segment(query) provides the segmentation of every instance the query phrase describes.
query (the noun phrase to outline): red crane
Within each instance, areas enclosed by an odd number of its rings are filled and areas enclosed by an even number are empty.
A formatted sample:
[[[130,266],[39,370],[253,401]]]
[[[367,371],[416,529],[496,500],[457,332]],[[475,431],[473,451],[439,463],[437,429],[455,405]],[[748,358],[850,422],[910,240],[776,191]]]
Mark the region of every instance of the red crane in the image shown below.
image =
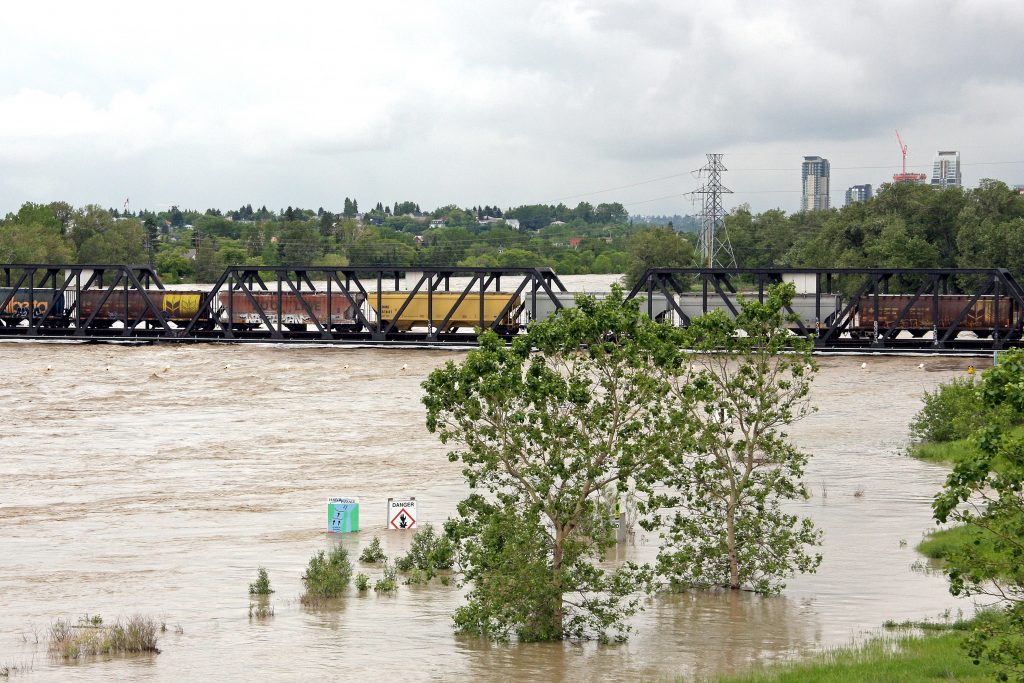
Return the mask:
[[[901,150],[902,156],[902,175],[906,175],[906,159],[907,155],[908,147],[902,140],[899,133],[898,129],[896,129],[896,134],[899,146]]]
[[[893,175],[893,182],[899,182],[924,183],[927,179],[926,174],[907,173],[906,162],[908,147],[902,140],[897,128],[896,132],[898,143],[900,147],[902,155],[902,173]]]

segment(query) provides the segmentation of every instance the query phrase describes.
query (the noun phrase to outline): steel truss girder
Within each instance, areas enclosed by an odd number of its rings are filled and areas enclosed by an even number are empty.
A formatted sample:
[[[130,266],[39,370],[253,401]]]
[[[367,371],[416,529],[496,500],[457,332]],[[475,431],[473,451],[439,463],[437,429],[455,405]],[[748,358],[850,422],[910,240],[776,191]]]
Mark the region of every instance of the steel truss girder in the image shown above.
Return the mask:
[[[151,266],[108,264],[1,264],[0,269],[0,287],[10,290],[0,297],[0,311],[6,310],[9,304],[21,295],[28,295],[28,326],[8,325],[0,328],[3,336],[88,336],[101,330],[93,327],[97,310],[108,302],[115,293],[123,295],[125,303],[122,336],[133,336],[142,316],[148,311],[159,322],[165,333],[172,332],[149,293],[154,289],[161,291],[165,289],[156,271]],[[82,321],[81,294],[87,291],[103,291],[99,307]],[[143,305],[142,313],[133,319],[128,309],[129,293],[139,294]],[[47,303],[45,311],[40,315],[35,315],[36,303]],[[46,290],[50,293],[47,299],[36,299],[36,290]],[[70,295],[74,300],[57,311],[59,302],[66,302]],[[105,336],[110,334],[108,329],[102,329]]]
[[[416,297],[426,296],[428,329],[424,341],[442,341],[460,338],[475,339],[476,333],[445,333],[459,306],[474,292],[480,293],[480,312],[476,329],[495,329],[508,317],[516,318],[526,309],[530,320],[537,318],[537,296],[548,297],[556,309],[563,307],[555,292],[567,291],[554,272],[547,268],[476,269],[453,267],[414,269],[309,266],[280,267],[232,266],[227,268],[204,298],[199,308],[177,336],[187,338],[199,338],[203,321],[210,321],[215,332],[205,335],[232,340],[260,337],[283,341],[309,337],[309,333],[287,331],[280,314],[275,324],[253,293],[278,293],[277,311],[282,311],[281,299],[284,292],[298,302],[318,338],[325,341],[394,341],[416,338],[422,334],[398,329]],[[232,306],[235,295],[242,296],[259,317],[265,330],[244,331],[236,329]],[[517,280],[518,285],[497,316],[488,316],[485,311],[484,293],[501,291],[501,278]],[[384,322],[379,319],[386,282],[394,281],[394,291],[405,295],[394,314]],[[331,318],[339,300],[353,312],[355,327],[365,331],[335,331]],[[445,316],[435,316],[435,294],[456,292],[460,294]],[[311,292],[326,293],[326,321],[318,317],[306,298]],[[403,270],[420,274],[408,291],[400,289]],[[452,289],[450,279],[456,276],[469,277],[468,283],[460,289]],[[526,293],[529,305],[515,306],[515,300]]]
[[[687,291],[686,280],[695,279],[702,283],[702,309],[724,308],[736,315],[736,308],[723,286],[734,296],[737,291],[732,281],[744,279],[758,284],[757,299],[764,302],[764,284],[784,281],[787,275],[814,276],[814,290],[815,306],[815,329],[810,329],[800,321],[795,332],[802,336],[814,336],[816,348],[845,348],[859,343],[840,336],[853,331],[853,323],[861,313],[869,312],[875,325],[869,340],[861,345],[870,348],[921,350],[926,343],[935,349],[979,346],[972,340],[957,339],[957,334],[966,330],[962,325],[983,297],[990,297],[993,304],[992,348],[1003,348],[1009,339],[1019,342],[1024,329],[1024,289],[1006,269],[965,268],[961,269],[895,268],[772,269],[712,268],[656,268],[647,270],[626,297],[630,300],[645,291],[648,295],[648,311],[653,310],[650,295],[656,290],[669,296],[670,305],[684,327],[690,324],[689,316],[671,299],[670,293],[682,294]],[[931,340],[913,343],[896,338],[909,312],[926,297],[930,298],[932,319],[935,323]],[[896,293],[907,297],[895,318],[888,325],[878,326],[881,295],[889,295],[892,282],[901,278],[921,281],[916,290]],[[834,282],[852,278],[856,284],[855,293],[842,309],[827,316],[822,316],[821,295],[835,296]],[[940,327],[939,303],[943,294],[952,288],[971,298],[957,312],[948,326]],[[1011,323],[1006,329],[1002,327],[1002,310],[1009,310]],[[871,301],[868,311],[860,310],[865,296]],[[970,287],[964,284],[967,278],[978,282]]]

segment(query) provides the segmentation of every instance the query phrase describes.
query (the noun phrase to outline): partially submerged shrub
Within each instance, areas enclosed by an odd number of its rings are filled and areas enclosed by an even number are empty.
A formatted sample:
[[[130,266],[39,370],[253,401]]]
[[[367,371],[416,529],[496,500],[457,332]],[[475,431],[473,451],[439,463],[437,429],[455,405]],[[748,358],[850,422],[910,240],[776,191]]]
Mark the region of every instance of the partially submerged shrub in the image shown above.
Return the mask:
[[[371,542],[362,552],[359,558],[359,562],[371,564],[380,562],[385,560],[386,556],[381,546],[379,537],[375,536]]]
[[[352,574],[352,565],[348,557],[347,551],[341,545],[334,547],[328,554],[321,550],[310,558],[308,567],[302,578],[306,593],[299,599],[305,604],[314,604],[321,599],[338,597],[347,588]]]
[[[979,393],[979,387],[972,378],[956,378],[952,382],[939,385],[934,392],[925,392],[923,407],[912,420],[910,428],[912,436],[918,441],[944,442],[967,438],[986,421],[986,417]]]
[[[49,640],[49,650],[54,656],[65,659],[75,659],[88,656],[117,653],[158,652],[157,643],[157,634],[159,627],[154,619],[137,615],[119,620],[111,625],[103,625],[102,618],[97,616],[91,617],[87,615],[79,619],[77,625],[59,619],[50,627]]]
[[[251,620],[255,618],[259,620],[269,618],[274,616],[274,607],[262,601],[255,603],[250,603],[249,608],[249,619]]]
[[[374,591],[378,593],[390,593],[395,591],[398,585],[397,580],[397,571],[393,565],[385,560],[383,568],[383,576],[374,583]]]
[[[355,586],[359,592],[364,592],[368,590],[369,586],[369,578],[366,574],[362,573],[358,573],[355,578]]]
[[[430,580],[439,571],[452,569],[455,556],[455,547],[451,540],[445,535],[438,535],[432,525],[428,524],[414,534],[409,552],[396,560],[395,565],[398,570],[406,573],[413,572],[409,582],[416,583]]]
[[[253,583],[249,583],[249,595],[268,595],[274,592],[271,586],[267,570],[263,567],[258,567],[257,580]]]

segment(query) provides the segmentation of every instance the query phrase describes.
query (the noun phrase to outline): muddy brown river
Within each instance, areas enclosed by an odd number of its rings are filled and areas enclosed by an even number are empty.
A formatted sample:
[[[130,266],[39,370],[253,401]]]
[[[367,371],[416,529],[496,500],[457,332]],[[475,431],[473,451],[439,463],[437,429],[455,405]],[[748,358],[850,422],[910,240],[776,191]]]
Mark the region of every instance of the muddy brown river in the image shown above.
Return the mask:
[[[409,532],[384,531],[387,497],[416,495],[422,522],[442,523],[467,490],[442,446],[425,430],[419,384],[432,369],[463,354],[448,351],[254,346],[124,346],[0,343],[0,404],[5,408],[0,440],[0,665],[29,665],[22,680],[363,680],[382,673],[396,680],[673,680],[713,676],[848,643],[876,630],[885,619],[920,619],[971,607],[949,596],[943,576],[923,570],[914,546],[931,526],[929,502],[945,477],[945,469],[906,457],[907,428],[925,390],[963,373],[969,359],[823,356],[812,396],[820,410],[790,430],[798,444],[814,454],[806,477],[814,497],[799,506],[825,531],[824,560],[818,574],[795,578],[780,597],[701,593],[655,597],[633,621],[636,631],[627,644],[490,644],[452,634],[450,615],[462,598],[455,586],[401,587],[394,596],[350,594],[331,609],[307,609],[299,604],[300,576],[310,555],[339,541],[325,533],[327,497],[359,496],[362,530],[339,540],[354,553],[377,533],[392,556],[407,548]],[[168,624],[155,655],[95,659],[72,665],[51,660],[45,648],[45,628],[58,617],[75,619],[85,613],[114,618],[142,612]],[[250,621],[247,588],[260,564],[269,568],[274,618]],[[623,552],[642,559],[654,556],[657,538],[643,536]]]

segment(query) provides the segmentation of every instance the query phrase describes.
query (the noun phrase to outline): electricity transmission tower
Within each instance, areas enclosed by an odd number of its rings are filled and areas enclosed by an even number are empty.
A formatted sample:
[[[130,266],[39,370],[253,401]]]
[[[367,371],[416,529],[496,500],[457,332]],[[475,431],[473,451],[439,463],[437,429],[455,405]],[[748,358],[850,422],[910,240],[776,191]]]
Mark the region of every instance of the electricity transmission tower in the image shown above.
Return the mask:
[[[722,172],[726,170],[722,162],[723,154],[707,154],[707,164],[697,171],[699,178],[705,179],[705,184],[695,191],[694,195],[702,195],[701,228],[699,236],[699,249],[703,267],[736,267],[736,260],[726,231],[722,195],[733,191],[722,185],[721,178]]]

